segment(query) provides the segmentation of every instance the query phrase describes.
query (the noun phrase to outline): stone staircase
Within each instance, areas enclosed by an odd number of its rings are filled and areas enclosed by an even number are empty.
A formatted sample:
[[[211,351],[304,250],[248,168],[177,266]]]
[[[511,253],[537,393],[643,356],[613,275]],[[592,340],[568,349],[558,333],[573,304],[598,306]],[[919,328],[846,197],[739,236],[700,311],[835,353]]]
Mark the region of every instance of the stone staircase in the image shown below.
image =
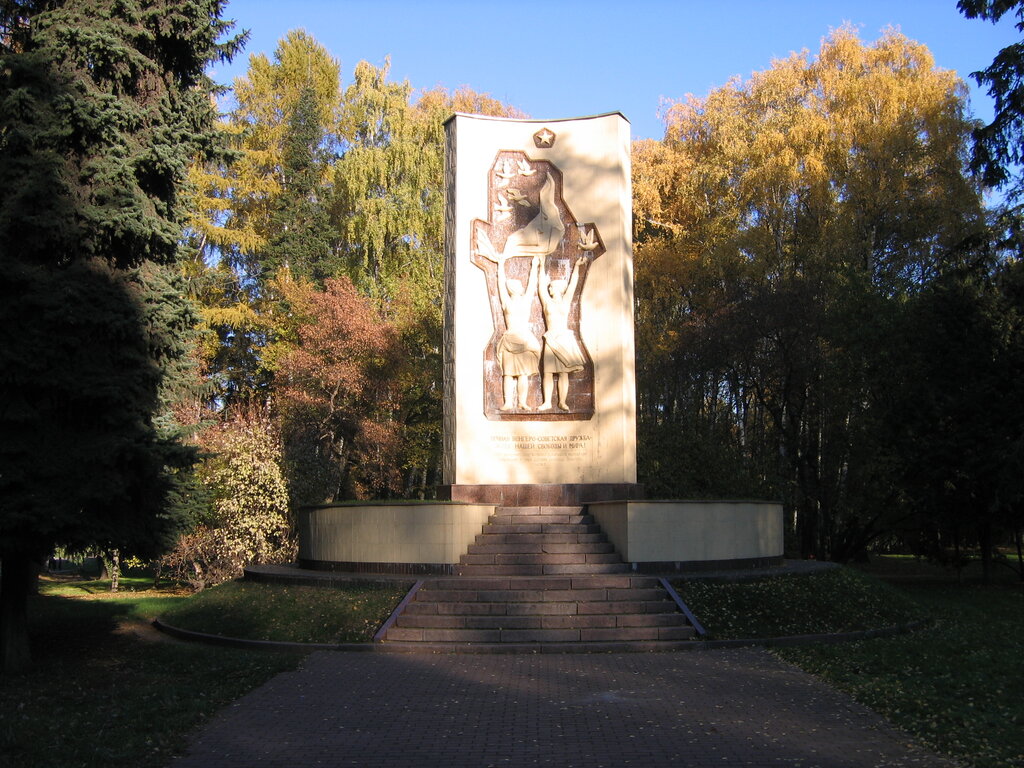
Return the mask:
[[[408,646],[410,650],[509,652],[524,650],[553,652],[631,650],[669,650],[693,640],[694,630],[656,577],[633,575],[590,515],[580,507],[498,507],[452,576],[425,579],[381,637],[386,644]]]

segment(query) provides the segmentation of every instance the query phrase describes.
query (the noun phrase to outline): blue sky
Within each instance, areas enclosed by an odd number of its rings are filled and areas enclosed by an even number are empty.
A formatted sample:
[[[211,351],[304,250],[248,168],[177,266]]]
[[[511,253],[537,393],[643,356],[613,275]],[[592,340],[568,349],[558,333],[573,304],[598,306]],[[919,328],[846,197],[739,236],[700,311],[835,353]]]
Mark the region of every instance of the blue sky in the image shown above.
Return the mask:
[[[391,56],[391,80],[408,80],[414,88],[471,86],[513,105],[535,118],[549,119],[621,111],[631,122],[633,136],[660,138],[663,132],[658,113],[663,99],[680,99],[688,93],[703,95],[735,75],[745,76],[796,50],[818,51],[822,37],[848,21],[856,26],[864,41],[874,41],[888,25],[929,46],[940,68],[956,70],[970,85],[972,112],[981,119],[991,118],[992,104],[967,75],[987,65],[999,49],[1020,39],[1009,16],[997,25],[962,17],[953,0],[735,0],[731,2],[640,0],[503,0],[499,2],[457,0],[231,0],[224,15],[252,33],[245,51],[230,65],[216,68],[214,79],[226,84],[245,71],[250,53],[272,54],[278,41],[290,29],[304,28],[340,61],[346,81],[359,59],[378,65]]]

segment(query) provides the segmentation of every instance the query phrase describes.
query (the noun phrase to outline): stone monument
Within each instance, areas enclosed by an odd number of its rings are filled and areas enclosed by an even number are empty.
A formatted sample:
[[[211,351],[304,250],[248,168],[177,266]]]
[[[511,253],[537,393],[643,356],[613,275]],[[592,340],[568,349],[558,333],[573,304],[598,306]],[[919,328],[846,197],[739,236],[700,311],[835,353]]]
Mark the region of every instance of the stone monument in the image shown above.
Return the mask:
[[[712,500],[670,501],[645,500],[636,482],[636,451],[629,124],[621,114],[613,113],[593,117],[542,121],[455,115],[447,121],[444,370],[444,484],[435,503],[343,504],[305,508],[300,515],[299,563],[306,568],[415,574],[456,573],[498,508],[585,506],[631,571],[665,572],[695,567],[741,567],[781,562],[783,545],[782,506],[775,502]],[[563,573],[569,566],[561,562],[539,566],[547,573]],[[509,556],[557,560],[565,554],[545,553]]]
[[[622,115],[613,113],[593,117],[544,121],[500,119],[457,114],[447,121],[446,187],[444,480],[450,499],[501,504],[570,504],[636,497],[635,416],[629,124]]]

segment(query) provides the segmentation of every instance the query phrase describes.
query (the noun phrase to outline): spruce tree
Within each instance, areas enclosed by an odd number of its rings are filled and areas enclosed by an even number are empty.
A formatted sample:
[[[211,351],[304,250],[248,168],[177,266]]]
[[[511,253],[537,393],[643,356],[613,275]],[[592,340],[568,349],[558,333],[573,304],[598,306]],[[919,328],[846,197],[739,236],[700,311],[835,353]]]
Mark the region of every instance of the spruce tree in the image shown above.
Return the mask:
[[[327,167],[324,146],[326,131],[319,121],[316,94],[312,86],[308,85],[303,88],[294,108],[283,142],[282,173],[282,189],[270,220],[272,233],[262,263],[264,280],[272,278],[280,268],[287,266],[294,277],[310,279],[323,286],[324,280],[341,272],[342,266],[332,247],[332,226],[324,198],[324,179]]]
[[[182,335],[193,322],[185,297],[167,279],[179,255],[180,232],[185,216],[182,191],[189,163],[216,150],[207,63],[233,54],[241,41],[218,42],[231,25],[220,19],[224,0],[3,0],[0,4],[0,325],[7,332],[0,354],[0,653],[5,673],[29,663],[24,600],[33,565],[56,544],[121,548],[143,554],[155,552],[173,526],[165,506],[169,468],[188,466],[189,453],[153,421],[170,374],[183,360]]]

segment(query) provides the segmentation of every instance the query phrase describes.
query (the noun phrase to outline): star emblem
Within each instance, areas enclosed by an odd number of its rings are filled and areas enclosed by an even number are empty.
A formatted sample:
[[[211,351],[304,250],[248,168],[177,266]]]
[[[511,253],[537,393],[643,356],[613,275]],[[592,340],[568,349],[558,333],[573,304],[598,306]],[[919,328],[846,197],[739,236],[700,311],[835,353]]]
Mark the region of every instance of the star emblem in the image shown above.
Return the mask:
[[[533,137],[536,147],[541,148],[548,148],[552,147],[556,139],[556,135],[548,129],[545,128],[535,133]]]

